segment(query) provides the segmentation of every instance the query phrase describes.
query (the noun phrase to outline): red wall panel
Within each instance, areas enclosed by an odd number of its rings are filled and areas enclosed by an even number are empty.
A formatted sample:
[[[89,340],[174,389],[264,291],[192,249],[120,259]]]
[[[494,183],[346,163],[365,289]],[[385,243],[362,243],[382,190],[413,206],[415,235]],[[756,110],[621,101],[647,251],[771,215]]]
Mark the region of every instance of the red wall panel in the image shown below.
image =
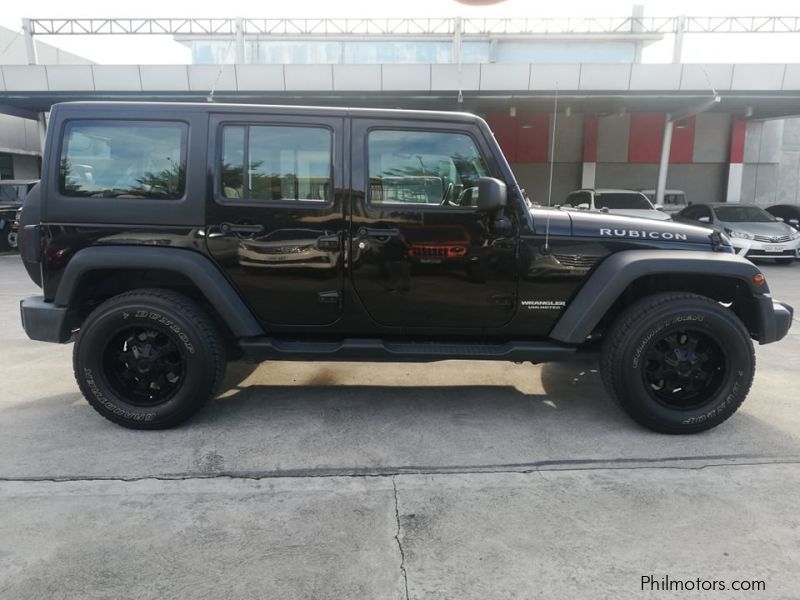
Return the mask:
[[[730,163],[743,163],[746,127],[746,120],[742,118],[734,118],[732,121],[731,137],[730,158]]]
[[[628,163],[659,163],[665,120],[665,115],[661,113],[630,113],[630,121],[628,159]]]
[[[583,162],[596,162],[597,158],[598,132],[598,122],[597,115],[593,113],[585,113],[584,117],[583,144]]]
[[[516,162],[523,163],[546,163],[548,159],[548,150],[550,119],[548,113],[522,113],[517,116],[517,149]]]
[[[508,113],[491,113],[487,115],[487,121],[508,162],[516,162],[517,148],[516,119],[508,115]]]
[[[507,159],[511,163],[545,163],[548,159],[549,117],[548,113],[518,113],[516,117],[512,117],[503,111],[487,114],[487,121]]]
[[[673,127],[669,163],[692,163],[696,120],[695,115],[673,123]]]

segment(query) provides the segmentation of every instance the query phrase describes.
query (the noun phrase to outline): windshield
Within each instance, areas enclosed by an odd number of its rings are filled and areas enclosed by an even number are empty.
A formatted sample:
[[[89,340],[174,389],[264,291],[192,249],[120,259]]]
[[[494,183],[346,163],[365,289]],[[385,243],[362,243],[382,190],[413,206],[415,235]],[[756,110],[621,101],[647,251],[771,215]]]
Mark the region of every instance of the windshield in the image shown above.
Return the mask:
[[[774,222],[777,220],[766,211],[756,206],[728,206],[724,207],[718,207],[714,209],[719,220],[726,222],[758,222],[762,223],[767,222]]]
[[[643,194],[635,193],[595,193],[595,208],[599,209],[606,208],[610,210],[619,209],[627,209],[650,210],[654,208]]]

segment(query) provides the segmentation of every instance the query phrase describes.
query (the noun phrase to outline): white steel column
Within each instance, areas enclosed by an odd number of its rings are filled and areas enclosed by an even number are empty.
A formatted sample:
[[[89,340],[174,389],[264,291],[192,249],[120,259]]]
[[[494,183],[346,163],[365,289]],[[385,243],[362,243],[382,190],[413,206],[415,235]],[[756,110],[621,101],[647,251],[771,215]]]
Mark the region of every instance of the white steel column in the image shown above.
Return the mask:
[[[37,128],[39,136],[40,142],[40,149],[42,153],[42,157],[44,157],[45,140],[46,140],[47,123],[46,114],[45,112],[39,112],[37,120]]]
[[[243,19],[240,17],[235,17],[235,64],[245,64],[245,51],[244,36]]]
[[[34,65],[38,64],[38,56],[31,24],[31,20],[27,18],[23,18],[23,30],[26,46],[26,52],[27,60],[29,65]]]
[[[669,113],[666,117],[659,166],[657,182],[655,203],[663,206],[667,179],[673,127],[673,122]]]

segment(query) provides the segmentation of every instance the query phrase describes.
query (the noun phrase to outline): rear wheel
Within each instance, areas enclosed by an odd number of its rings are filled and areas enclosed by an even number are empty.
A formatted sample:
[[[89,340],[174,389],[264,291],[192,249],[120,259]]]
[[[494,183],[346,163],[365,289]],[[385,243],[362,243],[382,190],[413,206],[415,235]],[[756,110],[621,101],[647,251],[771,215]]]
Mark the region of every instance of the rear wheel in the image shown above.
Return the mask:
[[[114,297],[100,305],[83,323],[74,350],[74,368],[76,379],[86,399],[101,415],[118,424],[134,429],[159,429],[171,427],[191,417],[215,392],[222,380],[225,364],[223,343],[212,321],[190,299],[170,291],[151,289],[131,292]]]
[[[748,393],[755,370],[755,357],[748,331],[733,312],[710,299],[695,294],[679,293],[665,293],[647,297],[639,301],[619,316],[609,331],[601,358],[601,372],[606,389],[622,408],[637,422],[653,430],[666,433],[694,433],[715,427],[731,416],[738,408]]]

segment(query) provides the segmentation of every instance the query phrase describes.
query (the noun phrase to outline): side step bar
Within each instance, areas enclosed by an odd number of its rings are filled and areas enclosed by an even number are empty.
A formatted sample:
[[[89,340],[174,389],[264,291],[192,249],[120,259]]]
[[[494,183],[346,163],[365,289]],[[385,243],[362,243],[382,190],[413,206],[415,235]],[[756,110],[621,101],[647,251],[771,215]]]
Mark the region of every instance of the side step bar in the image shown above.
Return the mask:
[[[259,360],[303,360],[386,362],[432,362],[446,360],[498,360],[518,362],[547,362],[568,360],[577,352],[575,347],[548,342],[512,341],[500,344],[468,342],[397,342],[368,338],[346,338],[341,340],[321,342],[263,337],[242,339],[239,344],[245,356]]]

